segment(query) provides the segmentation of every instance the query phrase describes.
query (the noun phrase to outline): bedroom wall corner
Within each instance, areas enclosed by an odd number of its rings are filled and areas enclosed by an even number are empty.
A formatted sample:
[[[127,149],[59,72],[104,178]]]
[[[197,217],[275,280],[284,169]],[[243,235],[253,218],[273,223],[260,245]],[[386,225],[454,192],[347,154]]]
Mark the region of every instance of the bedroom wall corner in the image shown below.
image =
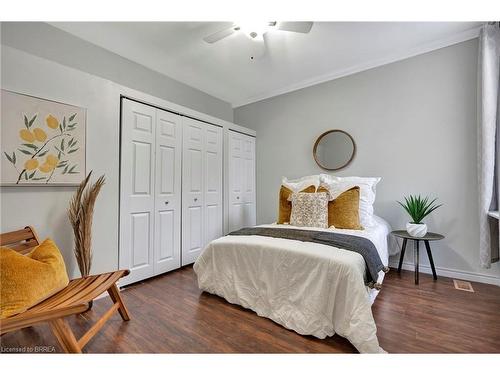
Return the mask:
[[[230,122],[233,122],[233,110],[231,104],[219,99],[188,85],[139,64],[57,28],[44,22],[2,22],[0,26],[2,30],[2,44],[24,51],[30,54],[44,58],[114,82],[121,85],[176,103]]]
[[[479,227],[476,213],[478,197],[476,154],[476,119],[477,39],[465,42],[338,79],[233,109],[235,121],[257,131],[257,223],[266,223],[276,221],[278,191],[281,175],[292,178],[323,172],[316,164],[312,156],[312,147],[317,136],[328,129],[344,129],[353,136],[357,144],[357,154],[351,165],[336,174],[341,175],[381,176],[382,180],[377,189],[376,214],[387,219],[394,229],[403,228],[408,218],[395,201],[406,195],[418,193],[437,197],[445,205],[427,219],[430,230],[443,233],[447,238],[433,245],[434,258],[439,274],[500,285],[500,266],[497,262],[488,270],[480,268],[478,255]],[[407,251],[405,266],[412,267],[412,251]],[[425,271],[430,271],[426,254],[420,254]]]

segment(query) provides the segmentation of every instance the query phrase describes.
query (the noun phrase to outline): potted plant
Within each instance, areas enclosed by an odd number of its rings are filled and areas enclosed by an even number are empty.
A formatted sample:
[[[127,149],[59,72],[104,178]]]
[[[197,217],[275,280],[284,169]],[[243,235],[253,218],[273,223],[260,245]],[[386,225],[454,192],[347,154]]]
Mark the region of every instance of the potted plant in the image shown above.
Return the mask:
[[[409,215],[413,221],[406,223],[406,229],[408,234],[414,237],[424,237],[427,232],[427,225],[421,221],[432,212],[443,205],[441,204],[435,204],[437,198],[430,200],[429,197],[422,198],[420,195],[416,196],[411,195],[408,197],[404,197],[405,203],[398,202],[406,211]]]

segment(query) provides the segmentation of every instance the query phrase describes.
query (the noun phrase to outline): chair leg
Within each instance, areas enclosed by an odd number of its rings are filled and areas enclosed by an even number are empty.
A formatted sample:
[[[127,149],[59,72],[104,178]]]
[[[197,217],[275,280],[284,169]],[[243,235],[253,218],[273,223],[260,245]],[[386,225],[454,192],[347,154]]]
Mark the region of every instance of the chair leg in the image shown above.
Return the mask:
[[[63,350],[67,353],[82,353],[81,349],[69,325],[65,322],[63,318],[59,318],[48,322],[52,330]]]
[[[130,319],[130,315],[124,303],[119,290],[115,283],[108,290],[110,297],[114,303],[118,302],[120,306],[118,310],[121,316],[124,321],[129,321]]]

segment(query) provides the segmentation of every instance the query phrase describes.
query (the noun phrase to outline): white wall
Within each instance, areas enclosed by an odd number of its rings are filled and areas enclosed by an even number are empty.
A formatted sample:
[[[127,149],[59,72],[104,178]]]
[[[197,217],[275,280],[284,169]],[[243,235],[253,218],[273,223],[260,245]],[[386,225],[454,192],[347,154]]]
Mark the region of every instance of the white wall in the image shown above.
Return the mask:
[[[200,113],[165,101],[96,76],[27,53],[7,46],[1,46],[1,84],[2,88],[79,106],[87,109],[87,146],[86,155],[87,171],[94,170],[94,176],[106,174],[106,183],[97,200],[93,226],[93,249],[94,253],[92,273],[97,273],[118,269],[119,154],[119,133],[120,95],[125,95],[199,118]],[[38,230],[41,237],[52,237],[61,249],[69,272],[72,277],[80,276],[72,251],[73,245],[71,228],[66,215],[66,210],[70,199],[75,190],[75,187],[2,187],[0,196],[1,212],[0,232],[15,230],[31,224]],[[205,120],[228,127],[228,123],[207,115]]]
[[[229,121],[233,121],[233,113],[232,106],[228,103],[159,73],[52,26],[42,22],[1,22],[2,44],[30,53],[91,74],[152,95],[199,111]]]
[[[389,221],[394,228],[403,228],[408,218],[395,201],[409,194],[423,194],[438,197],[443,206],[426,220],[431,230],[445,234],[446,240],[433,244],[435,262],[440,274],[457,275],[466,278],[495,283],[500,283],[500,268],[497,262],[489,271],[479,268],[478,247],[479,235],[477,214],[478,204],[476,156],[476,101],[477,39],[453,46],[245,106],[235,109],[235,122],[257,130],[257,182],[258,224],[276,221],[278,202],[278,192],[281,176],[296,177],[323,172],[313,161],[312,148],[316,137],[328,129],[344,129],[352,135],[357,145],[357,154],[351,165],[336,174],[345,175],[379,176],[383,178],[377,189],[376,213]],[[421,257],[422,263],[429,264],[424,251]],[[407,251],[407,261],[411,264],[412,251]]]

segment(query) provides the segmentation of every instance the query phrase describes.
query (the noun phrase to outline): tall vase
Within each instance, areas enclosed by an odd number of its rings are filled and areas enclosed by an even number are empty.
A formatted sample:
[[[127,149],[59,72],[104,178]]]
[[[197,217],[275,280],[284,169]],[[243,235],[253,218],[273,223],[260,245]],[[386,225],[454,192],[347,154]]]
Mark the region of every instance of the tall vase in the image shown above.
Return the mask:
[[[96,199],[105,181],[104,174],[91,186],[87,187],[92,173],[92,170],[80,184],[77,190],[71,200],[68,212],[68,216],[72,226],[74,235],[74,253],[82,277],[88,277],[90,273],[92,262],[92,257],[91,234],[94,208]],[[93,302],[89,302],[89,310],[92,308]]]

